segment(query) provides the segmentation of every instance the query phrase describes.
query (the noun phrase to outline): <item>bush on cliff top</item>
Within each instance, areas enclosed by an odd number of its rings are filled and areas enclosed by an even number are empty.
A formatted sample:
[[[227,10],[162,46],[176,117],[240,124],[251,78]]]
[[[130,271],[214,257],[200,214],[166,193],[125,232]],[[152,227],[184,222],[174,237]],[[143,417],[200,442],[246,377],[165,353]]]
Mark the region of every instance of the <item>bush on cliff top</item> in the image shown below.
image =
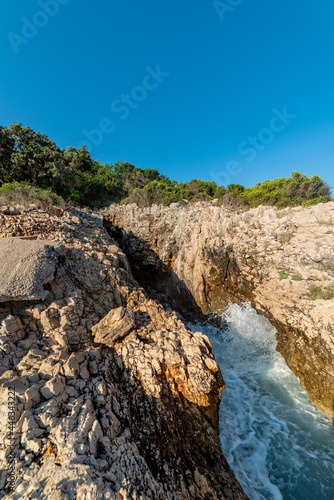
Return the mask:
[[[268,181],[251,188],[247,188],[238,184],[230,184],[226,190],[223,186],[218,186],[213,182],[194,180],[187,183],[177,183],[168,179],[154,181],[141,188],[135,188],[123,202],[147,206],[155,203],[168,204],[183,200],[194,201],[218,199],[231,205],[255,207],[261,204],[266,205],[273,205],[281,207],[303,205],[311,205],[331,201],[330,188],[318,175],[310,178],[299,172],[293,172],[291,178],[284,178]]]
[[[0,205],[8,205],[15,204],[27,207],[31,204],[37,205],[37,208],[46,209],[56,205],[62,208],[66,208],[66,203],[62,198],[51,191],[51,189],[46,190],[32,185],[26,182],[15,182],[11,183],[5,183],[0,188]]]
[[[309,179],[299,172],[294,172],[291,178],[267,181],[252,188],[246,188],[238,184],[230,184],[226,190],[223,186],[218,186],[212,181],[192,180],[183,184],[172,181],[155,169],[141,169],[127,162],[118,162],[114,164],[103,164],[97,160],[93,160],[85,146],[77,149],[72,147],[60,149],[44,134],[34,131],[29,127],[23,127],[21,123],[13,123],[10,128],[0,126],[0,186],[2,186],[2,196],[12,196],[12,200],[20,198],[28,199],[50,198],[52,192],[59,197],[74,205],[97,207],[105,206],[113,202],[136,203],[145,206],[157,203],[168,205],[173,202],[187,200],[191,202],[217,199],[224,203],[235,205],[256,206],[261,204],[282,206],[308,204],[330,201],[330,190],[326,183],[316,175]],[[37,193],[36,189],[42,190]]]
[[[186,200],[192,202],[204,200],[220,199],[228,191],[222,186],[217,186],[213,181],[192,180],[186,183],[178,183],[175,181],[171,181],[167,178],[162,180],[156,180],[148,184],[142,188],[137,188],[130,192],[128,197],[124,201],[124,203],[136,203],[142,206],[148,206],[157,203],[167,205],[171,203]]]
[[[233,193],[235,197],[242,200],[249,206],[254,207],[261,204],[266,205],[273,205],[282,207],[292,205],[310,205],[322,202],[331,201],[330,190],[329,186],[318,176],[314,176],[310,178],[299,172],[293,172],[291,178],[282,178],[257,184],[254,188],[245,188],[239,185],[232,185],[228,186],[228,190]]]

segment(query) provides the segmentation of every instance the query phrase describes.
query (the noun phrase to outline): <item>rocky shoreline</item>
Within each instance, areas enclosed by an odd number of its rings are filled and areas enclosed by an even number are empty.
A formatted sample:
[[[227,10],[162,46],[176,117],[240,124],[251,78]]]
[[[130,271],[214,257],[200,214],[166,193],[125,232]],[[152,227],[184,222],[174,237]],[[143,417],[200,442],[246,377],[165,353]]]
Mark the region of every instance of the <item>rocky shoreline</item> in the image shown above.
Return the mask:
[[[309,296],[313,287],[319,295],[329,290],[334,280],[333,202],[308,208],[283,209],[263,207],[246,211],[237,211],[207,203],[192,205],[173,204],[169,207],[140,208],[134,205],[113,205],[104,211],[48,210],[3,207],[0,216],[0,370],[1,465],[0,476],[1,498],[16,499],[40,498],[57,499],[247,499],[224,457],[219,442],[218,410],[224,382],[207,337],[201,333],[193,333],[186,327],[177,311],[192,319],[206,319],[223,310],[228,304],[249,302],[277,328],[279,350],[321,411],[333,421],[334,371],[333,299]],[[12,491],[7,487],[13,452],[16,482]],[[9,401],[9,393],[15,391],[15,409]]]
[[[46,212],[35,209],[14,209],[5,207],[0,215],[1,302],[0,307],[1,466],[0,479],[1,496],[10,499],[46,498],[50,500],[77,499],[243,499],[247,498],[224,457],[219,444],[218,413],[221,390],[225,387],[222,376],[212,354],[211,345],[205,334],[190,332],[175,312],[169,312],[158,302],[152,299],[133,277],[127,257],[106,231],[102,214],[56,209]],[[11,447],[14,451],[15,486],[11,491],[8,487]],[[8,403],[9,391],[15,392],[15,407]],[[9,434],[8,423],[13,426]]]
[[[115,237],[128,257],[136,279],[145,286],[149,284],[159,292],[167,294],[173,306],[198,317],[221,311],[230,303],[242,303],[249,300],[256,310],[268,318],[278,331],[278,349],[291,369],[299,378],[314,404],[334,423],[334,303],[330,297],[334,297],[334,202],[314,206],[280,209],[276,207],[260,207],[249,210],[236,210],[218,206],[213,203],[200,202],[194,205],[186,204],[173,204],[168,207],[154,205],[149,208],[141,208],[136,205],[112,205],[103,213],[107,230]]]

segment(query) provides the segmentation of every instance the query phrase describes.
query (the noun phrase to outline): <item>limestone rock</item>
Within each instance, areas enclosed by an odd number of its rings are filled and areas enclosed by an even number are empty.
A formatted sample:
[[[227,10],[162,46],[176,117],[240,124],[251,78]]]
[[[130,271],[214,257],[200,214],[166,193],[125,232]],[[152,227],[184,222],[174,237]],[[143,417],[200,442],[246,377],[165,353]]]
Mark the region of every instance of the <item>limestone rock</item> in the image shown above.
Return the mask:
[[[65,383],[62,377],[58,376],[58,377],[53,378],[46,383],[44,387],[41,388],[41,392],[43,396],[47,399],[49,399],[55,396],[58,396],[65,388]]]
[[[300,379],[315,405],[334,423],[334,310],[333,303],[334,287],[334,202],[312,206],[281,209],[274,207],[260,207],[236,211],[224,206],[212,206],[210,202],[191,205],[173,204],[168,207],[156,206],[144,208],[133,205],[111,205],[104,213],[111,234],[116,238],[127,255],[135,276],[142,285],[152,287],[160,293],[167,293],[170,303],[184,314],[206,317],[213,312],[220,312],[232,302],[242,303],[248,301],[278,329],[278,348],[292,370]]]
[[[17,208],[9,206],[1,206],[0,209],[0,213],[7,215],[19,215],[21,212]]]
[[[0,422],[6,422],[8,417],[8,387],[15,387],[17,404],[15,415],[17,438],[16,487],[11,493],[6,487],[8,472],[5,424],[0,427],[0,498],[27,500],[31,498],[49,498],[53,500],[81,498],[95,500],[126,499],[188,500],[198,498],[245,500],[246,497],[224,457],[219,443],[218,409],[223,382],[220,370],[216,371],[210,345],[203,335],[190,332],[174,312],[167,312],[160,304],[150,299],[134,279],[126,256],[105,230],[102,215],[73,209],[47,212],[31,207],[0,217],[0,254],[2,294],[0,313]],[[154,261],[151,257],[147,262],[151,266]]]
[[[44,299],[48,293],[43,286],[52,280],[54,276],[57,253],[55,249],[57,245],[36,241],[29,241],[11,238],[9,239],[0,239],[0,302],[12,300],[33,300]]]
[[[135,317],[134,312],[123,307],[119,307],[110,311],[98,324],[93,326],[92,331],[96,342],[108,345],[112,344],[116,341],[126,336],[135,326]]]

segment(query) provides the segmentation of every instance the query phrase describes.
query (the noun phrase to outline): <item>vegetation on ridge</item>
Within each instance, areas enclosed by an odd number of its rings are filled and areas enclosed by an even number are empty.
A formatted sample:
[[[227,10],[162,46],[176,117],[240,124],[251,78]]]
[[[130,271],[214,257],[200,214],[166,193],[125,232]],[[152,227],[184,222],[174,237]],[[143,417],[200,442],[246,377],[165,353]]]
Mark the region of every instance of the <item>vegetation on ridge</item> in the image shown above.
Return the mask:
[[[93,160],[86,147],[61,149],[43,133],[33,131],[30,127],[23,127],[21,123],[13,123],[10,128],[0,126],[0,200],[40,200],[41,202],[60,203],[62,199],[74,205],[100,207],[114,202],[135,203],[145,206],[155,203],[167,204],[184,200],[191,202],[216,199],[221,203],[254,207],[261,204],[281,206],[308,205],[331,200],[329,187],[318,175],[309,178],[299,172],[294,172],[291,178],[284,178],[257,184],[254,188],[247,188],[238,184],[232,184],[226,187],[219,186],[213,181],[192,180],[185,183],[178,183],[159,173],[158,169],[141,169],[127,162],[118,162],[114,164],[104,164],[97,160]]]
[[[299,172],[293,172],[291,178],[282,178],[257,184],[254,188],[244,188],[243,186],[233,184],[228,187],[237,199],[241,199],[248,205],[252,207],[262,204],[267,205],[274,205],[282,207],[292,205],[310,205],[322,202],[331,201],[329,186],[318,176],[314,176],[310,178]]]

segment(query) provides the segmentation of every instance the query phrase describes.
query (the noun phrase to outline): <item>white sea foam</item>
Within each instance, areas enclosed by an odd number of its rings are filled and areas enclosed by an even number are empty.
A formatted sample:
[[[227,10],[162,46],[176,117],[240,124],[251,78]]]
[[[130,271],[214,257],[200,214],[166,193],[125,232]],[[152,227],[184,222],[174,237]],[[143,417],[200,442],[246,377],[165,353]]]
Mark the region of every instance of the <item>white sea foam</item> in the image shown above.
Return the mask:
[[[331,424],[311,402],[305,390],[300,386],[298,378],[290,371],[281,355],[276,350],[276,331],[265,318],[259,315],[248,304],[243,307],[232,304],[224,315],[228,326],[227,330],[220,330],[211,326],[199,328],[211,339],[216,359],[222,371],[227,388],[222,393],[222,400],[220,408],[220,428],[222,449],[237,477],[251,500],[334,500],[334,429]],[[193,325],[197,332],[200,325]]]

